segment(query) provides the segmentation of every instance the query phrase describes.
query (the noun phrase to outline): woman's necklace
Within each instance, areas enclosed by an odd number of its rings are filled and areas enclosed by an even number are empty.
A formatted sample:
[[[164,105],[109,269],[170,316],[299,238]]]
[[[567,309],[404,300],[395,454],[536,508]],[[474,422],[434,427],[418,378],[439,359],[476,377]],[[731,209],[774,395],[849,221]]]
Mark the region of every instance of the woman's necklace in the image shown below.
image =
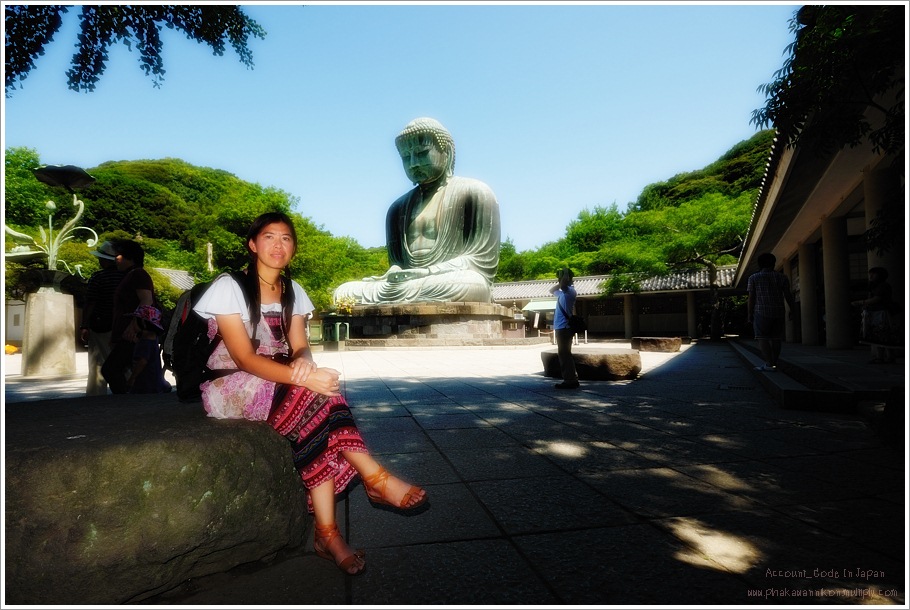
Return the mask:
[[[271,291],[274,292],[277,290],[276,286],[278,282],[280,279],[273,283],[270,283],[264,279],[261,275],[259,275],[259,279],[264,283],[270,286]]]

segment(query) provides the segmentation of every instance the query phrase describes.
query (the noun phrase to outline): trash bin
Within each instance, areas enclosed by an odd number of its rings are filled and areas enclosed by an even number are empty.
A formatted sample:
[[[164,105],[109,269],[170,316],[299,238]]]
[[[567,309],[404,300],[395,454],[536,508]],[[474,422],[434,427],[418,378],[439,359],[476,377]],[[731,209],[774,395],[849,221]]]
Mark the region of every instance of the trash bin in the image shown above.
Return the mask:
[[[347,340],[349,333],[349,323],[343,322],[325,321],[323,323],[322,336],[325,341],[342,341]]]

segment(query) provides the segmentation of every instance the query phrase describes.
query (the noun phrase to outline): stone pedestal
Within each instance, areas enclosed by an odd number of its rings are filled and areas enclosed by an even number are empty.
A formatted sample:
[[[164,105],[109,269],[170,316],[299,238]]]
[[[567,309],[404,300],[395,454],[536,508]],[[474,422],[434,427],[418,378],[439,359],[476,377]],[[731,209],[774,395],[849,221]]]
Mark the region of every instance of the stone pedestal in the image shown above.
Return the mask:
[[[633,337],[631,341],[631,348],[635,350],[650,352],[676,352],[680,351],[682,341],[680,337]]]
[[[513,311],[498,304],[461,302],[457,303],[425,303],[355,306],[350,315],[334,315],[323,319],[323,328],[339,328],[347,332],[344,348],[369,347],[441,346],[467,346],[500,345],[517,341],[505,337],[502,323],[513,321]]]
[[[641,359],[638,351],[632,349],[610,348],[603,349],[593,348],[573,348],[572,354],[579,380],[614,380],[635,379],[642,370]],[[541,357],[544,368],[544,374],[549,377],[561,378],[562,373],[556,348],[541,352]]]
[[[62,377],[74,375],[76,371],[75,358],[75,335],[74,302],[72,295],[51,291],[40,291],[28,295],[26,300],[23,348],[22,373],[24,377]]]

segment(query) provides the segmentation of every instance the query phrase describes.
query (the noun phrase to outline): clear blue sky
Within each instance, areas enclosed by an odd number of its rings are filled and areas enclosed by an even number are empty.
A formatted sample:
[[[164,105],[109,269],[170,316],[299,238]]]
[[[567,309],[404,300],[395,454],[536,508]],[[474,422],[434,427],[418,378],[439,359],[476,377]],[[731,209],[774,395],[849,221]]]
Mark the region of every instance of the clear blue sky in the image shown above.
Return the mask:
[[[500,203],[503,241],[510,238],[520,252],[559,239],[581,210],[617,203],[622,211],[648,184],[701,168],[756,132],[750,113],[765,104],[757,87],[772,80],[792,39],[787,22],[801,3],[749,3],[452,5],[252,4],[244,10],[268,31],[265,40],[252,39],[254,70],[247,69],[229,47],[223,57],[173,31],[164,30],[165,81],[158,90],[139,68],[138,57],[121,44],[112,48],[108,68],[92,94],[67,90],[64,72],[74,51],[77,9],[70,9],[61,32],[19,90],[4,102],[4,148],[22,146],[36,149],[44,163],[93,167],[110,160],[179,158],[196,165],[226,170],[247,181],[280,189],[300,199],[295,210],[334,235],[348,235],[367,247],[385,245],[384,218],[390,202],[410,188],[394,146],[394,137],[413,117],[428,116],[440,120],[454,136],[457,152],[456,173],[489,183]]]

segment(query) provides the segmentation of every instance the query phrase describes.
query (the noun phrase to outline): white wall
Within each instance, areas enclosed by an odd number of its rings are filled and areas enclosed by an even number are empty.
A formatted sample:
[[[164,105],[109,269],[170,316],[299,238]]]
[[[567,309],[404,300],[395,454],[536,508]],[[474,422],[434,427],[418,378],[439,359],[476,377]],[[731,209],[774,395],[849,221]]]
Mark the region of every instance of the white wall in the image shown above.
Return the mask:
[[[10,344],[10,343],[21,346],[24,332],[25,314],[25,304],[23,301],[13,300],[6,302],[6,308],[4,321],[5,343]]]

